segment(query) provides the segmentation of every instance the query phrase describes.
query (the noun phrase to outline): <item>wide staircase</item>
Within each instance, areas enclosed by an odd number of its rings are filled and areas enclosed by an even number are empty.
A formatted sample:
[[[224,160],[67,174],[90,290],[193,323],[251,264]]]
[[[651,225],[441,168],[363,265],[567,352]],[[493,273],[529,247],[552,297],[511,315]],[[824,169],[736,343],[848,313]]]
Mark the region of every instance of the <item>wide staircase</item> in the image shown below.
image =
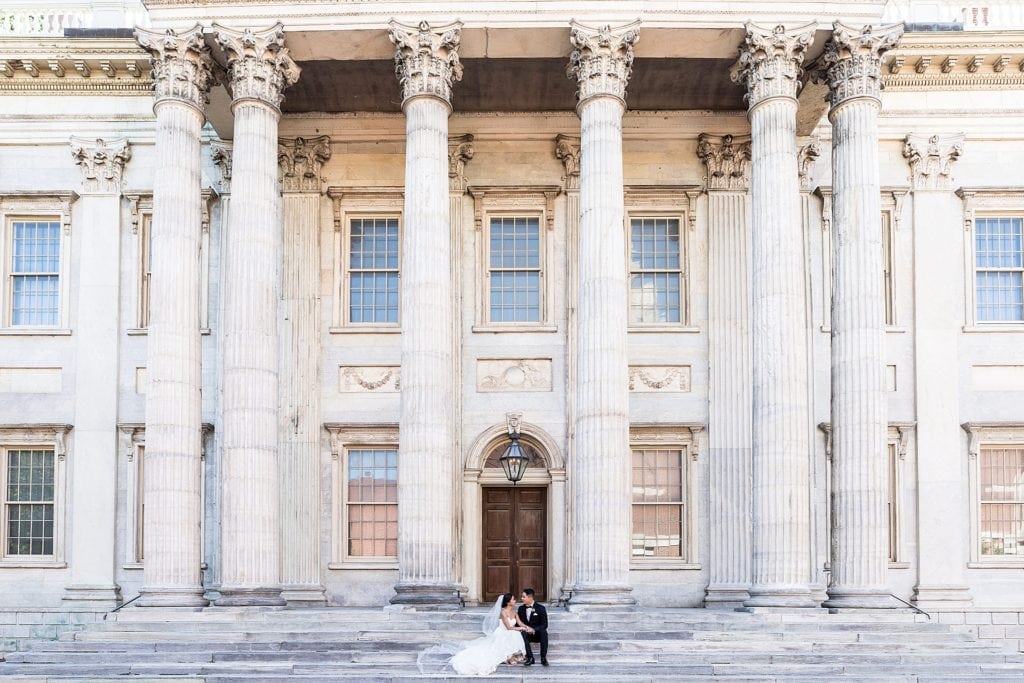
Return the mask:
[[[843,612],[833,615],[824,610],[734,612],[693,609],[641,609],[634,611],[569,611],[550,609],[550,666],[501,665],[491,680],[510,681],[880,681],[1024,681],[1024,655],[1006,652],[997,644],[985,643],[909,612]],[[32,641],[26,650],[8,654],[0,666],[0,680],[24,681],[77,680],[99,681],[124,680],[286,681],[293,680],[392,682],[443,677],[419,674],[417,654],[436,642],[475,639],[486,609],[478,608],[451,613],[339,608],[308,609],[220,608],[197,611],[129,607],[58,641]]]

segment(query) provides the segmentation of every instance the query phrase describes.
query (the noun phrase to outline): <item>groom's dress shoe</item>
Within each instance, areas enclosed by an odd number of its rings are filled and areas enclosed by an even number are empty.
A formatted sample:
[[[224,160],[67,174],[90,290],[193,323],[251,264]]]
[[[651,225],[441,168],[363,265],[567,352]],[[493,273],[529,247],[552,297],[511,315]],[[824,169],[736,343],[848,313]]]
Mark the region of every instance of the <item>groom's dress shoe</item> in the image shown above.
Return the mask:
[[[549,664],[547,660],[546,659],[542,659],[541,662],[542,666],[549,666]]]
[[[535,660],[533,658],[529,658],[524,662],[524,666],[531,666],[531,665],[535,664]]]

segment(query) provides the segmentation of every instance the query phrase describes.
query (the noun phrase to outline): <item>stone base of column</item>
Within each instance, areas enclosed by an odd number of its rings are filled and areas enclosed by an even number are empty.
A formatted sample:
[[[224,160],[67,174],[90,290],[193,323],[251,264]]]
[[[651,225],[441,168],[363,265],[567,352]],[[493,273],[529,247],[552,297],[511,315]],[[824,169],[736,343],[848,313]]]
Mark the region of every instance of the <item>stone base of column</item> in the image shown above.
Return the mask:
[[[302,584],[297,585],[282,585],[281,596],[289,606],[309,607],[324,606],[327,604],[325,589],[322,585]]]
[[[568,603],[570,607],[610,606],[631,607],[636,605],[636,601],[631,594],[633,588],[627,585],[621,586],[585,586],[577,585],[572,588],[571,598]]]
[[[229,588],[223,587],[220,589],[221,597],[215,601],[215,606],[285,606],[286,602],[279,587],[247,588]]]
[[[113,609],[121,603],[121,596],[120,589],[117,585],[107,586],[98,586],[77,585],[66,587],[62,599],[63,605],[70,605],[93,608],[99,610],[106,610]]]
[[[710,609],[730,609],[743,606],[744,602],[750,599],[749,585],[745,584],[734,585],[726,584],[720,584],[711,586],[706,589],[706,595],[704,599],[704,607]]]
[[[205,607],[209,605],[209,601],[204,596],[204,591],[202,587],[198,586],[193,588],[174,588],[152,589],[143,588],[140,597],[134,604],[140,607]]]
[[[969,587],[963,586],[939,585],[923,586],[919,585],[915,587],[911,601],[920,608],[924,609],[950,607],[963,607],[970,606],[973,602]]]
[[[819,603],[815,602],[811,596],[809,586],[759,586],[755,585],[750,588],[750,598],[744,601],[743,607],[775,607],[798,608],[814,608],[821,607]]]
[[[460,586],[453,584],[422,584],[400,583],[395,586],[396,595],[389,600],[392,605],[407,605],[425,609],[444,610],[458,610],[462,606],[459,594]]]
[[[828,592],[828,599],[823,602],[822,606],[828,608],[886,609],[901,607],[902,605],[883,588],[853,588],[831,587]]]

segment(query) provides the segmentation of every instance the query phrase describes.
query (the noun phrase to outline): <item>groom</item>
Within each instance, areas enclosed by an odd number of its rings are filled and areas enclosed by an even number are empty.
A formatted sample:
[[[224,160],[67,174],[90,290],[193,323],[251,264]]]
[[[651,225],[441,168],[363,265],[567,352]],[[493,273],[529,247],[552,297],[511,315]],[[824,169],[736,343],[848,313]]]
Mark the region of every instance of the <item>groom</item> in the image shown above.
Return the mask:
[[[525,666],[529,666],[535,664],[531,646],[531,642],[539,642],[541,646],[541,662],[542,666],[548,666],[547,656],[548,640],[547,628],[548,624],[546,609],[542,604],[535,602],[535,591],[531,588],[527,588],[522,591],[521,599],[522,603],[518,609],[518,618],[527,628],[522,634],[525,646],[526,657]]]

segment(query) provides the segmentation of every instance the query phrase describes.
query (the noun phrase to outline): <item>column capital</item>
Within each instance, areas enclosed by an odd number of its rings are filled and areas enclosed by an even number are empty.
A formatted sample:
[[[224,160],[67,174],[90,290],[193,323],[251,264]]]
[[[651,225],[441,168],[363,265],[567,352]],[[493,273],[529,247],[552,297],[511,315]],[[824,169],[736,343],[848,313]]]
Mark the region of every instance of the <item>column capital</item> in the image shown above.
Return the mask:
[[[745,26],[747,33],[739,50],[739,58],[730,71],[733,82],[744,84],[747,89],[746,99],[750,109],[769,99],[781,97],[795,100],[801,87],[800,80],[806,50],[812,43],[816,24],[812,23],[792,29],[787,29],[782,25],[770,28],[748,22]]]
[[[579,190],[580,165],[580,148],[581,142],[579,136],[560,134],[555,137],[555,156],[563,165],[565,173],[562,179],[566,190]]]
[[[464,193],[466,185],[466,178],[464,174],[466,163],[474,157],[475,151],[473,144],[474,137],[471,133],[466,135],[449,137],[448,149],[449,171],[449,188],[451,192]]]
[[[159,32],[136,28],[135,37],[139,45],[150,54],[155,106],[167,101],[178,101],[193,107],[202,113],[207,100],[209,89],[215,80],[213,71],[214,65],[209,49],[205,44],[202,27],[198,24],[191,29],[178,33],[171,29]]]
[[[411,98],[419,96],[431,96],[439,98],[450,106],[452,84],[462,79],[463,70],[458,55],[462,23],[458,21],[447,25],[431,27],[428,22],[422,21],[416,26],[404,24],[392,20],[389,25],[389,38],[395,46],[395,71],[402,89],[403,104]]]
[[[850,99],[864,97],[880,100],[882,55],[897,44],[904,31],[903,23],[876,27],[867,25],[859,29],[836,20],[833,25],[833,35],[825,46],[821,71],[816,77],[826,83],[829,89],[827,98],[833,110]]]
[[[299,137],[288,139],[278,139],[278,161],[282,190],[286,193],[323,193],[322,165],[331,158],[330,136],[319,136],[312,138]]]
[[[821,146],[819,137],[813,137],[804,145],[799,147],[797,156],[799,181],[801,191],[809,191],[811,188],[811,169],[821,153]]]
[[[285,35],[282,24],[278,23],[272,27],[258,32],[248,28],[241,30],[230,29],[216,24],[213,25],[217,42],[225,52],[229,77],[228,86],[235,104],[247,100],[260,101],[279,111],[285,89],[297,81],[301,70],[292,59],[285,44]]]
[[[578,83],[577,96],[580,104],[595,96],[613,96],[625,102],[626,86],[631,75],[634,56],[633,48],[639,38],[640,19],[627,25],[612,27],[608,25],[598,28],[586,26],[572,20],[570,38],[573,47],[566,75]]]
[[[108,142],[100,138],[94,139],[71,137],[70,142],[72,156],[82,171],[84,191],[88,193],[117,194],[121,192],[123,171],[132,154],[130,145],[126,139],[122,138],[113,139]]]
[[[727,134],[722,136],[703,133],[698,136],[697,155],[706,166],[705,190],[721,190],[746,191],[749,187],[750,177],[751,139],[750,135],[736,136]]]
[[[911,171],[911,186],[913,190],[952,190],[952,165],[963,153],[964,134],[926,136],[917,134],[908,134],[904,140],[903,155],[907,160]]]

